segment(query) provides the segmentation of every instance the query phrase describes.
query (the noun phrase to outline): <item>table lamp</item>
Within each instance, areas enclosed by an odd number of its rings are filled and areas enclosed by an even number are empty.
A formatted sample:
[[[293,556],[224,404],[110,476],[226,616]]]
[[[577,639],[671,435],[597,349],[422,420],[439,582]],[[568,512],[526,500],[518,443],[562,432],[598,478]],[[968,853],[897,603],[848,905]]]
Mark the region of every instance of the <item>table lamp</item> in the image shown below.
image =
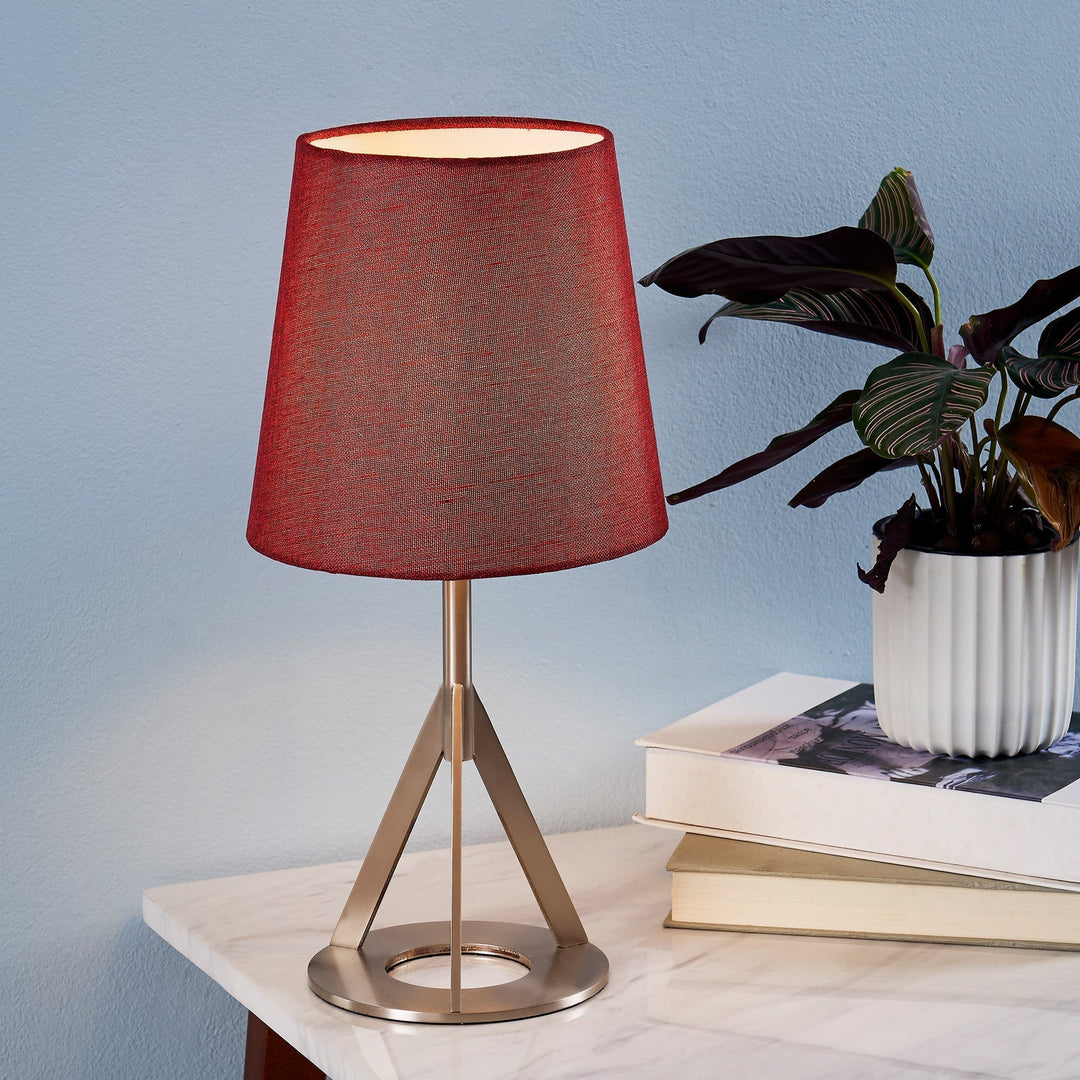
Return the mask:
[[[607,979],[607,959],[588,939],[471,680],[471,580],[561,570],[627,555],[661,538],[667,525],[645,376],[612,137],[598,126],[540,119],[466,117],[369,123],[314,132],[298,139],[248,536],[257,551],[288,564],[335,573],[441,581],[443,593],[443,679],[328,945],[309,964],[309,985],[319,997],[354,1012],[397,1020],[455,1023],[513,1019],[570,1007],[600,991]],[[473,761],[536,897],[547,927],[461,919],[462,765]],[[448,920],[372,929],[373,921],[437,770],[444,760],[451,770],[451,883]],[[521,964],[522,977],[492,986],[462,986],[462,956],[495,956]],[[430,955],[449,958],[449,987],[416,986],[391,974],[401,964]]]

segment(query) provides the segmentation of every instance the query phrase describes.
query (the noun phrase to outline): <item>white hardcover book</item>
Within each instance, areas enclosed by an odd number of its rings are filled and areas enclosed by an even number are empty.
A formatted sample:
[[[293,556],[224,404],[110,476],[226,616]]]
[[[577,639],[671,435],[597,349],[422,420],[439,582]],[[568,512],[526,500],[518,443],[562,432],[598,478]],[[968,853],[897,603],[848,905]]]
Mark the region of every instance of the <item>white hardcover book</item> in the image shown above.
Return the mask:
[[[1054,748],[1034,754],[1005,759],[962,759],[927,754],[890,744],[876,725],[871,686],[849,681],[780,673],[637,741],[646,748],[646,807],[637,820],[670,828],[824,852],[1080,890],[1080,730],[1071,730]]]

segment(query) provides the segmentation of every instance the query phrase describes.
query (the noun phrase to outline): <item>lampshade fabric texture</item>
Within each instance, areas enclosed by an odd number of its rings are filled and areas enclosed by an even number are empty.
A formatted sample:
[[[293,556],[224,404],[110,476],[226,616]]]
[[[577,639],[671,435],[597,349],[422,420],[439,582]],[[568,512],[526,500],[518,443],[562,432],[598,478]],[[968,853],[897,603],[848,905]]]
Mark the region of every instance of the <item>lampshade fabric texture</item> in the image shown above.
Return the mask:
[[[287,563],[338,573],[449,580],[555,570],[614,558],[651,544],[665,532],[666,521],[612,139],[602,127],[546,120],[468,117],[358,125],[303,135],[298,140],[248,537],[255,549]],[[515,152],[481,157],[423,157],[423,132],[438,132],[443,144],[472,129],[515,132]],[[416,131],[410,153],[351,152],[339,147],[365,144],[357,135]],[[569,149],[522,154],[519,142],[530,131],[566,133]]]

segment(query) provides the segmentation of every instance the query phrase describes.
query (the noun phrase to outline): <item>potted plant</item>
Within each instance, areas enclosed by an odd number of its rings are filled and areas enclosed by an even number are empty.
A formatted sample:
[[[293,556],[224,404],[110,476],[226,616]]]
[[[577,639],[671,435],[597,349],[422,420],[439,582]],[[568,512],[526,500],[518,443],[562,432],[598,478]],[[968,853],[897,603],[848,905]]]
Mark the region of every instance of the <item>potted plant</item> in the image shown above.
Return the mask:
[[[1016,303],[971,317],[958,331],[963,344],[944,344],[939,286],[930,270],[935,244],[912,173],[898,167],[885,177],[858,225],[811,236],[755,236],[718,240],[679,253],[639,281],[685,298],[717,293],[728,301],[700,327],[700,342],[721,316],[773,321],[886,347],[895,355],[871,370],[862,386],[843,391],[799,429],[776,436],[766,447],[668,499],[673,505],[740,483],[795,455],[831,431],[850,425],[863,446],[822,470],[791,499],[789,505],[815,507],[882,471],[911,468],[927,505],[919,509],[915,495],[875,526],[875,564],[858,575],[874,589],[874,680],[881,728],[895,741],[937,753],[1008,755],[1043,748],[1062,736],[1069,723],[1074,682],[1078,532],[1080,525],[1080,439],[1056,421],[1062,407],[1080,397],[1080,306],[1047,323],[1030,357],[1012,346],[1017,336],[1080,297],[1080,266],[1033,284]],[[929,289],[929,299],[897,278],[900,263],[917,268]],[[1031,406],[1057,399],[1044,416]]]

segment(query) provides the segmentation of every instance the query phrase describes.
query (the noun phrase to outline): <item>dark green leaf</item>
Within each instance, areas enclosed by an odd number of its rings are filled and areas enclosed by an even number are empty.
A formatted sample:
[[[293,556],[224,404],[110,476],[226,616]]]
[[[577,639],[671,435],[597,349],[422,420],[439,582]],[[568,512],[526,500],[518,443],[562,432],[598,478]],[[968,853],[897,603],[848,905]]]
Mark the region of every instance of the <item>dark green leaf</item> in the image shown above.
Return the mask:
[[[801,429],[778,436],[769,443],[766,449],[735,463],[714,477],[668,497],[667,501],[672,504],[688,501],[709,493],[732,486],[769,469],[800,452],[828,432],[850,421],[853,403],[860,397],[860,390],[851,390],[840,395]]]
[[[1010,346],[1003,347],[1000,357],[1012,381],[1022,390],[1042,398],[1051,398],[1072,387],[1080,386],[1080,307],[1047,324],[1040,338],[1038,356],[1034,358],[1024,356]]]
[[[890,458],[917,456],[931,451],[985,403],[994,369],[984,368],[960,371],[944,360],[922,353],[906,353],[875,369],[868,378],[862,395],[853,410],[853,423],[864,443],[882,456]]]
[[[1071,387],[1080,386],[1080,356],[1040,356],[1035,358],[1024,356],[1010,346],[1002,348],[1000,357],[1010,378],[1021,390],[1041,398],[1052,398]]]
[[[1024,330],[1052,314],[1065,305],[1080,297],[1080,265],[1050,279],[1043,279],[1032,285],[1020,300],[1010,306],[974,316],[960,328],[960,333],[972,356],[981,364],[993,363],[1003,348]]]
[[[830,465],[815,477],[788,502],[790,506],[820,507],[834,494],[853,489],[877,473],[915,465],[918,459],[912,458],[886,459],[869,449],[864,448]]]
[[[934,240],[912,173],[897,167],[883,179],[877,193],[859,222],[860,226],[877,232],[890,242],[898,262],[926,267],[931,263],[934,251]]]
[[[711,322],[720,317],[732,317],[788,323],[826,334],[874,343],[895,349],[907,350],[919,348],[919,327],[909,309],[891,292],[851,289],[826,294],[796,287],[771,303],[754,305],[732,302],[719,309],[700,329],[699,340],[704,341]],[[933,330],[933,318],[924,300],[913,290],[900,283],[899,288],[919,312],[927,335]]]
[[[762,236],[723,239],[687,250],[664,263],[661,267],[639,280],[642,285],[656,284],[672,294],[688,297],[714,293],[746,304],[761,304],[777,299],[792,288],[807,288],[830,293],[846,288],[885,289],[896,282],[896,261],[888,241],[871,230],[845,227],[808,237]]]
[[[868,572],[857,566],[858,578],[880,593],[884,592],[889,572],[896,557],[910,541],[917,512],[916,496],[912,495],[903,505],[898,512],[886,521],[878,546],[878,553],[872,569]]]
[[[1076,308],[1051,322],[1044,328],[1039,343],[1039,356],[1057,355],[1080,359],[1080,308]]]

